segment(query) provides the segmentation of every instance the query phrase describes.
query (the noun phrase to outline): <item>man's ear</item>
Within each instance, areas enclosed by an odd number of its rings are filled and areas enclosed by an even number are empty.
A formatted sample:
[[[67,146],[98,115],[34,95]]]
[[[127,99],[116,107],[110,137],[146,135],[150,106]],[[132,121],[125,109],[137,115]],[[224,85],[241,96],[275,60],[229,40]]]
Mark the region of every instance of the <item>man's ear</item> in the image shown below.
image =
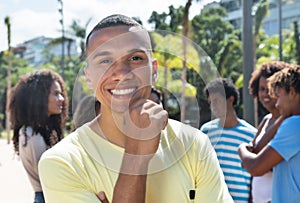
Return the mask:
[[[298,94],[297,93],[294,87],[290,87],[289,94],[290,96],[294,97]]]
[[[231,96],[226,100],[230,102],[233,107],[234,100],[235,100],[234,96]]]
[[[157,59],[153,59],[152,62],[152,82],[153,84],[156,83],[156,82],[158,78],[158,63]]]
[[[86,81],[86,85],[87,83],[88,88],[92,89],[93,87],[92,86],[92,82],[90,76],[88,67],[85,67],[84,70]]]

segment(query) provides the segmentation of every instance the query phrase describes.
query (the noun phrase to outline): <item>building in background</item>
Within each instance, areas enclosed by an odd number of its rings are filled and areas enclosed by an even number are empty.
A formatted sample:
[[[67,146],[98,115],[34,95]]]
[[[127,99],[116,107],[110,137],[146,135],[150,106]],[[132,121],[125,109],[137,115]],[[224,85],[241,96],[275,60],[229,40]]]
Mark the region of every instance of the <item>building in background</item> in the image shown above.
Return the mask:
[[[242,29],[242,0],[222,0],[219,2],[214,2],[205,6],[204,9],[208,9],[213,6],[221,6],[225,8],[229,16],[224,20],[229,21],[236,29]],[[300,0],[292,0],[286,1],[282,0],[282,29],[291,29],[291,26],[294,21],[300,22]],[[271,36],[277,34],[279,29],[278,26],[278,0],[269,0],[270,5],[269,8],[269,14],[264,20],[262,25],[267,35]],[[260,0],[253,0],[254,4]]]
[[[61,43],[55,43],[56,39],[43,36],[39,36],[39,37],[34,38],[24,42],[20,44],[13,48],[14,52],[15,55],[26,60],[29,64],[33,66],[37,66],[46,62],[53,56],[58,57],[60,57],[62,53]],[[78,46],[76,45],[76,41],[68,39],[66,39],[64,44],[65,48],[65,54],[68,56],[79,56],[78,50]]]

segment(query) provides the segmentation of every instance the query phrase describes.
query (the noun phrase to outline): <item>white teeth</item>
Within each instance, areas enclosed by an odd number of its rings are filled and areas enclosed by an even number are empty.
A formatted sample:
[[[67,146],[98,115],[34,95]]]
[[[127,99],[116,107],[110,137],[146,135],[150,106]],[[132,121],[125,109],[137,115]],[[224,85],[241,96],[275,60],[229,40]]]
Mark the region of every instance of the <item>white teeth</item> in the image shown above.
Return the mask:
[[[130,93],[134,92],[135,88],[132,88],[128,89],[117,89],[111,90],[112,94],[115,95],[121,95],[132,94]]]

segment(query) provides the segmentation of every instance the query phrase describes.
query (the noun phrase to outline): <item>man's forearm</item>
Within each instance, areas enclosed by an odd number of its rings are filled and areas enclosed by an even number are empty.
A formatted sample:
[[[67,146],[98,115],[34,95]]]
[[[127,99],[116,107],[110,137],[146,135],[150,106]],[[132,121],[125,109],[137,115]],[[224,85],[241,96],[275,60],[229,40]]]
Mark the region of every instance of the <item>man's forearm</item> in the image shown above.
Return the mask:
[[[112,202],[137,203],[145,203],[147,174],[150,158],[139,155],[139,156],[135,155],[125,154],[123,160],[119,176],[114,189],[113,200]]]

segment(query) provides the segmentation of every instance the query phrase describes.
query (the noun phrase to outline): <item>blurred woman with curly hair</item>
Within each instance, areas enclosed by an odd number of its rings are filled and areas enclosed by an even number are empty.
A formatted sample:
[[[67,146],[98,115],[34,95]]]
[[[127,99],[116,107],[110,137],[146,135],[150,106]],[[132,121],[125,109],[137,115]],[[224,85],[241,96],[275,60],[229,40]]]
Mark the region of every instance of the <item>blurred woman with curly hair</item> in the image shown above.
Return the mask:
[[[40,203],[44,202],[44,198],[38,172],[38,163],[42,153],[63,139],[63,131],[67,119],[68,101],[66,90],[64,82],[60,75],[50,70],[39,70],[21,77],[19,81],[13,89],[12,89],[9,106],[14,133],[13,136],[13,140],[15,152],[19,155],[21,159],[35,193],[35,198],[34,203]]]
[[[291,64],[281,61],[271,61],[269,62],[265,62],[256,70],[252,74],[252,76],[249,82],[249,90],[253,97],[257,99],[268,112],[264,117],[260,123],[258,127],[258,131],[256,135],[252,141],[252,146],[257,146],[259,142],[267,136],[266,132],[270,130],[273,126],[277,119],[279,119],[280,114],[278,109],[275,106],[277,99],[272,97],[269,92],[268,83],[268,79],[277,72],[281,71],[283,69],[291,67]],[[252,178],[252,190],[251,192],[253,200],[253,203],[270,202],[272,194],[272,171],[268,171],[268,172],[261,176],[256,176]],[[254,147],[254,152],[257,153],[260,151],[257,147]],[[264,146],[260,146],[261,148]]]

